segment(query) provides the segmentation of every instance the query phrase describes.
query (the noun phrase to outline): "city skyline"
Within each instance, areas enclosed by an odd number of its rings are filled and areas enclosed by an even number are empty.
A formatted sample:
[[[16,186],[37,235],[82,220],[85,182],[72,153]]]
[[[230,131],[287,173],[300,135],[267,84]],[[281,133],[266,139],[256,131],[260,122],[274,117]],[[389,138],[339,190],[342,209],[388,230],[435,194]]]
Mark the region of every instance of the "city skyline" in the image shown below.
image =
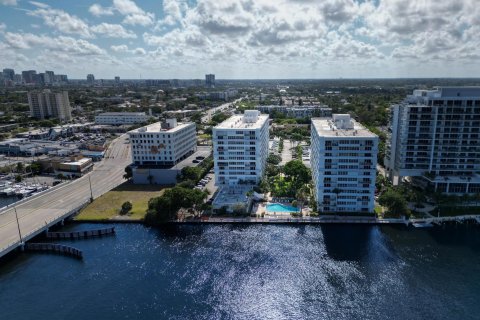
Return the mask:
[[[119,76],[123,79],[153,78],[158,79],[183,79],[202,78],[205,74],[212,73],[223,79],[320,78],[473,77],[480,69],[475,61],[480,55],[478,41],[475,37],[479,30],[479,10],[474,1],[424,1],[420,4],[410,1],[389,0],[371,1],[338,0],[324,1],[281,1],[274,4],[270,1],[187,1],[167,0],[157,3],[130,0],[86,1],[80,5],[68,2],[0,0],[0,58],[5,66],[17,70],[53,70],[74,79],[84,79],[89,72],[99,79],[107,79]]]

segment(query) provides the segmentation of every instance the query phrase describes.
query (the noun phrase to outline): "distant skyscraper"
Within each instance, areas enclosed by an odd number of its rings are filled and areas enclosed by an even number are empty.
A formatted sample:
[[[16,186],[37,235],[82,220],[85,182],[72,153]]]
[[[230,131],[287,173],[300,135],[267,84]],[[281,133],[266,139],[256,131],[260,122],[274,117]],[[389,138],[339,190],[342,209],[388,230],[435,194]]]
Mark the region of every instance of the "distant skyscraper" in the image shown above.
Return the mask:
[[[14,76],[14,80],[13,80],[15,84],[21,84],[22,82],[22,75],[20,74],[15,74]]]
[[[55,78],[54,73],[53,71],[45,71],[45,76],[43,77],[45,77],[44,81],[45,79],[45,84],[53,84],[55,82]]]
[[[32,84],[36,82],[37,75],[35,70],[29,70],[27,71],[22,71],[22,73],[23,81],[27,84]]]
[[[94,84],[95,80],[95,78],[93,74],[88,74],[87,77],[87,83],[92,84]]]
[[[33,117],[41,119],[50,118],[57,118],[63,121],[71,121],[71,109],[68,94],[68,92],[66,91],[54,93],[47,89],[40,92],[36,91],[28,92],[28,99],[31,115]]]
[[[213,74],[209,74],[205,75],[205,83],[207,88],[214,88],[215,86],[215,75]]]
[[[118,84],[120,83],[120,77],[119,76],[115,76],[115,83]]]
[[[11,69],[5,68],[7,69],[3,69],[3,74],[4,80],[12,80],[13,82],[14,78],[15,73],[13,69]]]

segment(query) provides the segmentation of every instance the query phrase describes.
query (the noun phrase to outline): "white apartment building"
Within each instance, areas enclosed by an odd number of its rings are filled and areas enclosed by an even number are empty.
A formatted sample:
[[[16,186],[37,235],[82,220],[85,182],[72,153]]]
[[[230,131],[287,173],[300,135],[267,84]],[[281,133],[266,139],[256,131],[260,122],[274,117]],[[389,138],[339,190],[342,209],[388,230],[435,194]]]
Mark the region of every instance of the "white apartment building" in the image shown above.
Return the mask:
[[[311,141],[311,167],[316,199],[319,212],[374,212],[374,199],[378,145],[378,136],[374,134],[355,121],[347,114],[334,114],[332,118],[312,118]]]
[[[197,148],[196,131],[196,127],[194,123],[177,123],[176,119],[169,119],[162,123],[159,122],[133,130],[128,132],[129,136],[132,153],[132,162],[136,165],[155,165],[159,167],[164,166],[172,166],[184,159],[195,152]]]
[[[59,92],[54,93],[47,89],[46,89],[41,92],[36,91],[28,92],[28,99],[30,110],[31,116],[39,119],[52,118],[57,118],[63,121],[69,121],[72,119],[71,112],[71,108],[67,91]]]
[[[441,192],[462,194],[480,192],[480,177],[477,173],[480,169],[480,87],[440,87],[433,90],[414,90],[412,95],[408,95],[402,103],[391,106],[391,135],[386,149],[385,165],[389,176],[395,185],[401,182],[403,177],[412,177],[412,181],[423,187],[430,185],[436,190]]]
[[[105,112],[107,113],[102,113],[95,116],[95,123],[103,125],[124,125],[135,124],[146,123],[150,117],[144,112]]]
[[[269,130],[268,121],[268,115],[262,115],[258,110],[248,110],[242,115],[235,115],[213,128],[213,135],[215,183],[219,186],[225,185],[229,186],[247,183],[258,183],[264,175],[268,153]]]

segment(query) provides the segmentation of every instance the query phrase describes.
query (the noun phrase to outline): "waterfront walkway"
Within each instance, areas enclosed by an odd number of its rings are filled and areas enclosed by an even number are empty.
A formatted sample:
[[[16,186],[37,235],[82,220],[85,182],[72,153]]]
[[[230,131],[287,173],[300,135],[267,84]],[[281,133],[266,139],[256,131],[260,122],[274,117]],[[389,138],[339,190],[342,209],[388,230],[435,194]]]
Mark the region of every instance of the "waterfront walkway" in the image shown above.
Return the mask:
[[[200,224],[204,223],[217,224],[231,223],[236,224],[399,224],[408,225],[409,220],[401,219],[379,219],[372,217],[359,217],[351,216],[347,217],[335,216],[307,217],[297,217],[299,218],[284,215],[270,216],[262,218],[256,217],[217,217],[213,216],[209,217],[203,216],[197,219],[181,220],[174,221],[172,222],[182,224],[187,223]]]

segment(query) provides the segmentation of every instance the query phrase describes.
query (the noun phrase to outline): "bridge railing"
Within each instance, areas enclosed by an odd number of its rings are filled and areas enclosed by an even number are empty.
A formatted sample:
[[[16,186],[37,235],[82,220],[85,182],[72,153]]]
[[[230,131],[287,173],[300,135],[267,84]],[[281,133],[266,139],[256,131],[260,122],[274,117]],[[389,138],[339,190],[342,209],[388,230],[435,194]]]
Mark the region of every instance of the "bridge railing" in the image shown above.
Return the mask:
[[[7,245],[0,249],[0,257],[6,254],[42,232],[46,229],[56,224],[61,220],[71,216],[72,215],[89,203],[88,199],[80,205],[74,208],[63,214],[61,214],[47,221],[43,221],[46,223],[43,225],[41,225],[33,230],[25,234],[22,233],[22,237],[23,243],[19,239]]]

